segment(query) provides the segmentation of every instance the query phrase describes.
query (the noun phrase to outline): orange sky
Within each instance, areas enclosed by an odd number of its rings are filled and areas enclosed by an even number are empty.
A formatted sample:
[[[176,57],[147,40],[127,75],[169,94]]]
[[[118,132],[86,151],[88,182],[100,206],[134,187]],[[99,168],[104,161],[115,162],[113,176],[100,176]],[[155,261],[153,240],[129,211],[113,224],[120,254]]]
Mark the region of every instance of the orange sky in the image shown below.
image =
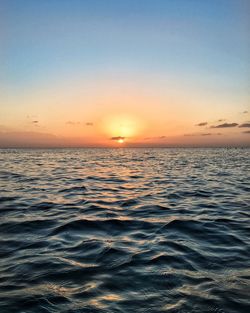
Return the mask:
[[[247,145],[249,141],[249,133],[242,133],[248,130],[248,127],[239,127],[239,125],[246,124],[250,119],[246,104],[248,99],[243,96],[223,95],[206,94],[205,88],[170,82],[157,80],[157,84],[144,78],[133,82],[108,80],[88,82],[77,82],[71,86],[64,82],[54,85],[50,83],[46,86],[33,86],[28,94],[20,92],[5,98],[6,106],[1,108],[2,114],[0,139],[3,146],[104,146],[122,146],[115,137],[124,137],[124,146],[168,146],[197,145],[201,146],[220,145]],[[240,106],[235,106],[236,101],[244,104]],[[200,123],[208,123],[202,126],[196,126]],[[229,127],[233,123],[239,124]],[[221,125],[217,128],[211,127]]]
[[[220,7],[213,1],[190,2],[181,0],[176,2],[159,0],[151,1],[145,6],[143,2],[127,1],[122,4],[112,0],[109,7],[89,1],[78,2],[72,1],[70,6],[57,1],[52,5],[46,1],[32,3],[28,1],[20,7],[17,0],[0,4],[0,12],[6,13],[2,23],[0,37],[3,47],[0,62],[2,70],[0,78],[0,147],[106,146],[226,146],[230,145],[245,146],[250,145],[249,48],[250,44],[248,11],[250,7],[243,1],[228,1]]]

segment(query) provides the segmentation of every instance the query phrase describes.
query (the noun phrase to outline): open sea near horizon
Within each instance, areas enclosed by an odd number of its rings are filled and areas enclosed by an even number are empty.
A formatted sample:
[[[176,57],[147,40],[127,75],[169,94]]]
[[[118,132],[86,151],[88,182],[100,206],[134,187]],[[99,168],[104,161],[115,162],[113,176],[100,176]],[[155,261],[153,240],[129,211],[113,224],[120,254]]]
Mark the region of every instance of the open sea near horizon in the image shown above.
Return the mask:
[[[250,189],[250,149],[221,148],[187,149],[175,148],[146,149],[119,148],[115,149],[0,149],[0,313],[156,313],[160,312],[177,313],[227,313],[250,312],[250,252],[249,243],[250,227],[249,223]]]

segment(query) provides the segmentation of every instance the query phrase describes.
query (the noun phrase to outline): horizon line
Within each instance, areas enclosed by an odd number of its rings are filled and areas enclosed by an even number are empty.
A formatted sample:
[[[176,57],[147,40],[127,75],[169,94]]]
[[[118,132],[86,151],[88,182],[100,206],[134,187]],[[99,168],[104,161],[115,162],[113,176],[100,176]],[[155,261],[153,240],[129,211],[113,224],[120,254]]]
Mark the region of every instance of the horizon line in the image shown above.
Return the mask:
[[[14,149],[151,149],[169,149],[173,148],[184,149],[206,149],[204,148],[211,149],[238,148],[242,149],[243,148],[249,149],[250,145],[229,145],[207,146],[194,146],[190,145],[190,146],[186,145],[182,146],[181,145],[178,145],[174,146],[115,146],[83,146],[22,146],[24,147],[18,146],[10,146],[0,147],[1,150]]]

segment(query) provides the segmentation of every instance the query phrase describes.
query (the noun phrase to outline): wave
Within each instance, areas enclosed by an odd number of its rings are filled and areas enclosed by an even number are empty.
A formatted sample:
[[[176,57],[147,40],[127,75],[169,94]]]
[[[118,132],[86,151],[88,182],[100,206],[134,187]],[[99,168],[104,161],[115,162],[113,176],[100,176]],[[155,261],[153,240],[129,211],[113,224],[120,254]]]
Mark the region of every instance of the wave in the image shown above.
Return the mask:
[[[249,241],[249,182],[250,149],[88,149],[26,150],[0,150],[1,167],[0,176],[0,313],[36,312],[85,313],[91,312],[104,313],[124,312],[217,313],[249,312],[249,260],[250,256]]]

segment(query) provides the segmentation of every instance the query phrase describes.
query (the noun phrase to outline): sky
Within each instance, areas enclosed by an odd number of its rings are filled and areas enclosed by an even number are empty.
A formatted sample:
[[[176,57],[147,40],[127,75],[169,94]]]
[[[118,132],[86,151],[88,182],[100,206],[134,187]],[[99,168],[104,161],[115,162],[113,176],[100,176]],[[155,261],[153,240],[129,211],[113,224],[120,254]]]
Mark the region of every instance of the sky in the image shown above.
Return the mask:
[[[1,0],[0,8],[0,147],[136,147],[201,146],[250,146],[250,1],[246,0],[53,0],[35,1],[31,0]]]

